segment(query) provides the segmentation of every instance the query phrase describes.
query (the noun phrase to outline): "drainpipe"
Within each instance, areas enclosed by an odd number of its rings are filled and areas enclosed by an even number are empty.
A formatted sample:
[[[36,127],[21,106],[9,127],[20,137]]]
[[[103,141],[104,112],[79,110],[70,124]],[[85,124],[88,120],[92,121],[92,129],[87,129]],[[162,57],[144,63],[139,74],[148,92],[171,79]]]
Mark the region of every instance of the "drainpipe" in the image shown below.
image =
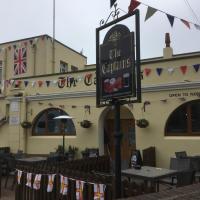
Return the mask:
[[[2,95],[5,96],[6,95],[5,86],[6,76],[7,62],[7,50],[5,47],[4,52],[4,56],[2,66],[3,66],[2,69],[2,75],[3,73],[2,78],[4,82],[3,84],[3,88]]]

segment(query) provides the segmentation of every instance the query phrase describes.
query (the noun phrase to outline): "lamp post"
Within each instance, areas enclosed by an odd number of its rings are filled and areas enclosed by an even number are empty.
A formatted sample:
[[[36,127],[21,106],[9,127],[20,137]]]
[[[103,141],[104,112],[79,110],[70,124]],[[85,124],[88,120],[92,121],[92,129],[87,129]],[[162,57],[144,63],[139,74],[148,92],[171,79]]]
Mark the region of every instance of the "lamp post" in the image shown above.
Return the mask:
[[[54,118],[55,119],[61,120],[62,124],[62,129],[63,143],[63,155],[64,157],[65,147],[65,134],[64,127],[64,123],[66,123],[68,119],[73,119],[73,117],[66,115],[61,115]]]

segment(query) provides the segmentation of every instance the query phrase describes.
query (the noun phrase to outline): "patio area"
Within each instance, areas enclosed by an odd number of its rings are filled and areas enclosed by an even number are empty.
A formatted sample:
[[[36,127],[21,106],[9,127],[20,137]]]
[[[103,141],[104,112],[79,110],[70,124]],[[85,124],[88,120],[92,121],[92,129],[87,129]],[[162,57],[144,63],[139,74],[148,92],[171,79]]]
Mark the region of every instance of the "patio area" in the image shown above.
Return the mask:
[[[1,184],[1,197],[0,199],[3,200],[15,200],[15,190],[11,190],[10,185],[12,184],[11,181],[12,181],[10,178],[7,185],[9,186],[6,188],[4,187],[5,181],[5,177],[2,177]]]

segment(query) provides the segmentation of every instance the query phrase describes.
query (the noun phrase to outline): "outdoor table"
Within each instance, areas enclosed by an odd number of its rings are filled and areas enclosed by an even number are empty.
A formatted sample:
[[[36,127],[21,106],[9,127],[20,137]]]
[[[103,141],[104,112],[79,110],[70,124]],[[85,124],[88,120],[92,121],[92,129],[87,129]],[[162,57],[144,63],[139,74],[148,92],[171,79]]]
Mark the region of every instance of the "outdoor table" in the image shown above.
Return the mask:
[[[47,157],[27,157],[25,158],[20,158],[15,160],[19,163],[28,164],[36,164],[40,162],[46,161],[47,159]]]
[[[148,183],[150,183],[150,185],[154,187],[156,186],[156,188],[155,188],[158,193],[159,189],[159,180],[166,177],[170,177],[178,174],[178,171],[176,170],[167,169],[163,168],[160,168],[148,166],[142,166],[141,169],[130,168],[125,170],[122,170],[121,175],[130,178],[136,178],[144,180],[146,187],[148,186]]]

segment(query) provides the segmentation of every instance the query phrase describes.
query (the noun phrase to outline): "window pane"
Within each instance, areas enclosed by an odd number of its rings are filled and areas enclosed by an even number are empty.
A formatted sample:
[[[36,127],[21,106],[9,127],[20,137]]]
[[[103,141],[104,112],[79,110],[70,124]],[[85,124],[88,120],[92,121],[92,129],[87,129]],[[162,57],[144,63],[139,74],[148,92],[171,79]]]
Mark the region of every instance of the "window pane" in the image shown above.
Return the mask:
[[[59,110],[49,110],[47,116],[47,122],[48,132],[51,133],[56,133],[60,132],[59,124],[59,120],[56,120],[54,119],[55,117],[60,115],[58,111]]]
[[[45,132],[46,123],[45,120],[45,115],[43,114],[36,123],[35,130],[36,133],[40,135],[41,134],[42,136]]]
[[[192,121],[192,132],[200,132],[200,102],[195,102],[195,103],[191,105]]]
[[[68,133],[70,135],[71,134],[75,134],[75,128],[73,123],[71,119],[68,119],[65,125],[65,133]]]
[[[186,133],[187,131],[187,118],[186,105],[182,106],[175,111],[173,112],[168,121],[167,128],[167,132],[170,133]]]

